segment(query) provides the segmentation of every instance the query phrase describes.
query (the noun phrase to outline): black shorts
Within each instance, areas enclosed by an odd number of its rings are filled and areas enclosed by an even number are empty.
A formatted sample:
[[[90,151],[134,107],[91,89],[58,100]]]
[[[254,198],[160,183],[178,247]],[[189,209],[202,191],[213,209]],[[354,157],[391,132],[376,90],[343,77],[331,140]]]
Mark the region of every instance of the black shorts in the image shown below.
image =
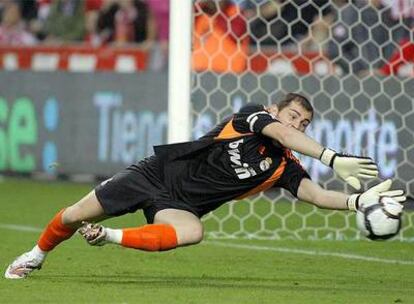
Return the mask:
[[[176,209],[188,211],[198,216],[191,206],[181,201],[173,199],[170,194],[161,181],[156,157],[150,157],[118,173],[95,188],[95,193],[104,210],[105,214],[109,216],[119,216],[128,213],[133,213],[142,208],[148,223],[153,223],[155,214],[159,211],[165,209]]]

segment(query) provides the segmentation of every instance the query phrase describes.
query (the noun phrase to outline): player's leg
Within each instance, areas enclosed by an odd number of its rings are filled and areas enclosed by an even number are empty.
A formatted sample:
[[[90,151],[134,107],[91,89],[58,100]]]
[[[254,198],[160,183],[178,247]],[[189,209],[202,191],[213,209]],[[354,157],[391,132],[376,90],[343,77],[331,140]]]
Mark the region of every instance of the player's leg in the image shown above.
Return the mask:
[[[82,224],[83,221],[99,221],[107,218],[101,205],[97,199],[94,191],[93,190],[79,201],[73,205],[58,212],[45,229],[40,237],[37,245],[42,251],[47,252],[52,250],[63,241],[71,237]]]
[[[79,231],[85,238],[89,244],[100,246],[109,243],[117,244],[125,247],[149,251],[163,251],[173,249],[177,247],[199,243],[203,237],[203,227],[199,218],[192,213],[187,211],[175,209],[164,209],[159,211],[155,214],[153,223],[139,227],[120,229],[113,229],[104,227],[99,224],[85,224]]]
[[[4,277],[14,279],[25,278],[34,270],[40,268],[48,253],[52,250],[59,244],[65,240],[69,239],[81,225],[82,221],[86,220],[91,221],[98,221],[107,217],[97,199],[94,191],[92,191],[75,204],[58,212],[48,224],[42,233],[37,243],[31,251],[27,252],[16,258],[14,262],[7,267]]]
[[[199,218],[192,213],[184,210],[172,209],[165,209],[157,212],[154,218],[154,224],[163,224],[172,226],[176,230],[177,244],[178,246],[182,246],[196,244],[202,241],[204,232],[203,226]]]
[[[77,229],[81,226],[83,221],[100,221],[109,218],[110,216],[105,215],[104,209],[103,209],[101,204],[96,197],[95,190],[93,190],[75,204],[65,209],[62,215],[62,223],[67,226]]]

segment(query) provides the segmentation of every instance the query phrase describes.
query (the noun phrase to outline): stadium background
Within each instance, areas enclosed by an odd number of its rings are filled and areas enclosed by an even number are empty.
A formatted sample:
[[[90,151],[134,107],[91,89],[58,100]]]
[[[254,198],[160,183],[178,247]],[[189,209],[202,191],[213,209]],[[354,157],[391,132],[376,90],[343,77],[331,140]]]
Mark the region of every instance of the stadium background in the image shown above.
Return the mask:
[[[206,230],[205,240],[199,245],[153,255],[108,245],[99,249],[86,246],[80,237],[74,237],[51,254],[42,270],[23,282],[0,281],[0,303],[136,303],[140,302],[163,303],[335,303],[414,303],[412,241],[414,237],[414,216],[412,205],[414,186],[414,135],[413,0],[292,0],[246,0],[218,1],[192,0],[192,21],[191,88],[188,93],[192,113],[185,113],[185,100],[176,107],[191,123],[191,137],[197,138],[220,120],[250,101],[267,104],[293,90],[308,95],[316,108],[315,120],[307,133],[329,147],[351,153],[370,155],[378,161],[382,178],[392,177],[398,187],[404,188],[412,201],[406,204],[402,233],[392,242],[365,241],[356,230],[354,213],[321,210],[294,200],[288,193],[276,191],[224,206],[204,219]],[[168,51],[181,34],[168,35],[170,4],[167,0],[130,1],[126,0],[5,0],[0,2],[0,262],[3,270],[18,255],[32,247],[42,228],[56,212],[84,195],[97,183],[138,159],[151,154],[153,145],[168,142],[169,133],[169,84],[177,82],[185,70],[170,75]],[[303,163],[314,180],[330,188],[351,192],[318,162],[303,157]],[[145,223],[139,213],[106,221],[109,227],[128,227]],[[185,1],[172,0],[182,11]]]

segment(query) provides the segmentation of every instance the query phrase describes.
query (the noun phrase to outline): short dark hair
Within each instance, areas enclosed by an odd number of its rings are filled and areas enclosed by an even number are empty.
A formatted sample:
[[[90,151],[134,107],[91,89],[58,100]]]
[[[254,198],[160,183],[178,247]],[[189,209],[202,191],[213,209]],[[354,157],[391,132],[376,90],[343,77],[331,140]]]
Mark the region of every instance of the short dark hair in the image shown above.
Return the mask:
[[[299,94],[294,93],[290,93],[285,96],[285,98],[281,100],[276,102],[279,111],[291,104],[293,102],[298,102],[303,108],[311,113],[313,118],[314,110],[314,109],[309,100],[304,96]]]

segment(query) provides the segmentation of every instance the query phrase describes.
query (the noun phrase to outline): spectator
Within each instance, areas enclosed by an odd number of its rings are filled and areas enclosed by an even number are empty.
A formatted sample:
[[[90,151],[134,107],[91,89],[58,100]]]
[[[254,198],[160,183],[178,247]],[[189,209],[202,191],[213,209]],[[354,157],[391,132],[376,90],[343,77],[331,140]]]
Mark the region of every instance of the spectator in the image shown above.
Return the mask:
[[[280,19],[280,14],[283,9],[283,0],[278,0],[274,1],[268,0],[257,3],[251,0],[244,4],[249,13],[248,14],[250,18],[249,23],[249,28],[251,35],[251,42],[255,45],[275,45],[282,37],[286,36],[286,24]]]
[[[0,0],[0,21],[1,23],[4,13],[4,12],[6,8],[10,3],[14,2],[14,0]]]
[[[101,9],[103,4],[103,0],[85,0],[85,31],[86,29],[85,37],[85,41],[89,43],[90,45],[95,46],[101,46],[102,42],[101,38],[98,33],[97,22],[98,22],[99,12]]]
[[[335,64],[341,68],[344,73],[351,73],[359,75],[365,75],[368,71],[381,66],[392,51],[392,45],[390,37],[389,30],[394,23],[390,17],[390,9],[384,7],[379,0],[365,0],[359,1],[352,5],[347,5],[347,0],[336,0],[333,5],[334,9],[332,11],[334,23],[331,29],[331,39],[328,45],[328,56]]]
[[[114,26],[114,18],[115,14],[119,7],[115,0],[103,0],[102,4],[98,13],[95,27],[93,35],[96,37],[90,38],[97,40],[100,44],[104,44],[108,43],[113,40]]]
[[[326,8],[329,0],[316,0],[312,1],[300,0],[286,1],[288,0],[268,0],[257,3],[250,0],[250,11],[255,11],[259,14],[252,13],[249,21],[250,31],[252,35],[252,43],[256,45],[278,45],[279,47],[292,46],[296,47],[297,42],[301,40],[308,35],[309,28],[317,16],[325,15],[327,12]]]
[[[20,10],[22,18],[26,23],[28,23],[32,20],[37,18],[38,2],[35,0],[15,0],[16,3],[20,6]]]
[[[5,45],[17,46],[28,45],[32,45],[36,43],[36,39],[32,34],[25,30],[25,25],[21,15],[20,8],[18,4],[11,1],[6,3],[3,8],[3,12],[2,19],[0,27],[0,44]]]
[[[393,33],[392,37],[394,41],[398,43],[398,48],[395,49],[390,58],[382,67],[379,72],[384,75],[414,76],[414,72],[412,66],[414,63],[414,8],[414,4],[413,0],[401,0],[397,1],[387,0],[383,0],[383,4],[391,9],[391,17],[397,25],[393,27],[392,31]],[[411,62],[411,66],[407,65]],[[408,70],[404,68],[408,66]]]
[[[324,56],[327,50],[327,46],[329,41],[329,32],[330,24],[332,24],[332,16],[333,15],[329,14],[324,16],[320,15],[315,16],[313,23],[310,25],[310,29],[308,35],[303,39],[299,42],[299,46],[302,53],[307,52],[318,52],[320,56]]]
[[[45,23],[49,13],[52,0],[17,0],[21,8],[22,16],[25,21],[27,30],[31,32],[37,39],[39,41],[43,41],[46,37]]]
[[[210,0],[196,4],[196,12],[193,36],[193,46],[192,63],[194,70],[198,71],[211,70],[217,72],[228,72],[241,73],[246,69],[249,38],[248,38],[246,21],[238,6],[227,0],[214,1]]]
[[[116,45],[124,45],[130,43],[141,43],[143,48],[149,48],[155,39],[156,35],[156,27],[154,18],[148,6],[145,2],[137,0],[124,0],[119,2],[119,3],[112,0],[105,0],[97,22],[98,33],[103,43],[107,43],[110,42]]]
[[[161,70],[167,66],[168,56],[169,34],[169,1],[151,0],[146,0],[154,16],[155,21],[157,30],[157,36],[158,48],[155,48],[152,55],[152,60],[151,68],[154,70]]]
[[[37,0],[37,19],[42,20],[40,21],[45,22],[49,16],[51,5],[52,0]],[[25,0],[21,0],[23,1]]]
[[[393,41],[398,43],[405,39],[409,39],[410,32],[410,28],[414,28],[414,0],[382,0],[383,5],[391,9],[391,18],[395,21],[396,25],[392,30],[393,34]]]
[[[160,42],[168,44],[169,34],[169,1],[153,0],[147,0],[147,5],[148,3],[149,8],[154,16],[155,21],[157,30],[157,38]]]
[[[395,50],[389,61],[381,68],[380,72],[384,75],[412,76],[410,77],[414,77],[414,71],[412,67],[414,63],[414,41],[408,38],[401,41],[400,48]],[[402,67],[409,62],[412,63],[408,70],[403,70]]]
[[[85,11],[88,12],[94,11],[97,12],[101,9],[104,0],[84,0],[85,2]]]
[[[47,18],[46,23],[47,41],[52,43],[59,42],[81,41],[84,39],[85,31],[85,25],[84,2],[81,0],[56,0],[51,3],[50,12]]]

